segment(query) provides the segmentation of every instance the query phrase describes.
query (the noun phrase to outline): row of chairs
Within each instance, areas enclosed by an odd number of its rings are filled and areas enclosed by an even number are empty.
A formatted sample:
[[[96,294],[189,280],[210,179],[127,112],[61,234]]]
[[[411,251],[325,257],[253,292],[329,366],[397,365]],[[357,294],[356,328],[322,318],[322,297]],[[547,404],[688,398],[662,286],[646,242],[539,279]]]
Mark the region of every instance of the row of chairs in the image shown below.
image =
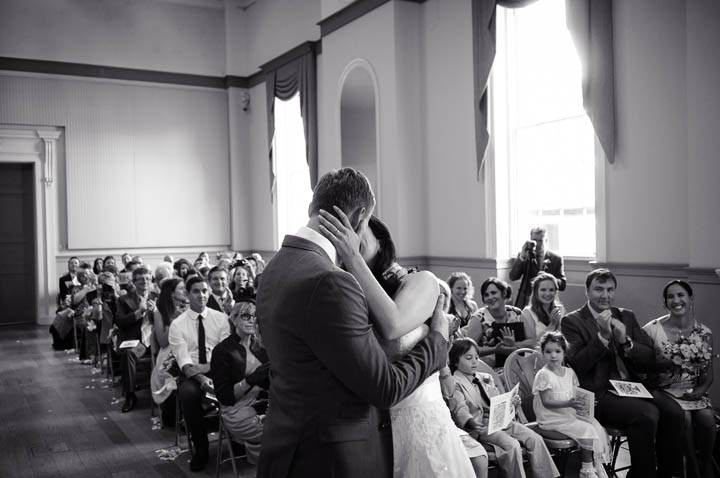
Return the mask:
[[[535,375],[546,363],[540,351],[528,348],[521,348],[511,353],[504,365],[502,378],[498,377],[491,367],[484,365],[482,372],[491,373],[496,382],[501,384],[505,391],[511,389],[517,384],[524,414],[531,421],[525,424],[530,427],[543,438],[551,453],[558,455],[562,460],[562,473],[564,477],[568,455],[579,449],[575,440],[559,432],[540,428],[534,420],[533,399],[532,388]],[[617,460],[622,444],[628,440],[625,431],[616,428],[606,427],[607,432],[611,440],[612,459],[610,465],[605,467],[609,477],[617,477],[619,472],[629,469],[630,466],[617,467]]]

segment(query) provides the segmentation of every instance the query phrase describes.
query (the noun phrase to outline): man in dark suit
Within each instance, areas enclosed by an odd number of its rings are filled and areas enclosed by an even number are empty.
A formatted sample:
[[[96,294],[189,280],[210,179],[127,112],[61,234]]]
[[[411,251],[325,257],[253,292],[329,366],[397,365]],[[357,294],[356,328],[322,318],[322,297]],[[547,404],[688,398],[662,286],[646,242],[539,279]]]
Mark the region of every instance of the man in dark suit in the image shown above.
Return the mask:
[[[673,412],[672,400],[659,393],[653,393],[654,400],[617,396],[610,383],[610,379],[633,381],[640,381],[639,374],[652,371],[655,367],[655,355],[652,340],[640,326],[631,310],[613,307],[613,299],[617,284],[615,276],[608,269],[595,269],[586,276],[586,293],[588,304],[570,313],[561,322],[561,330],[569,342],[567,360],[576,373],[581,387],[594,392],[597,400],[595,416],[603,425],[621,429],[627,434],[632,466],[629,476],[634,477],[651,478],[656,476],[655,440],[657,432],[657,446],[659,450],[669,445],[672,451],[672,427],[679,427],[682,422],[682,415]],[[662,466],[666,465],[663,455],[658,453]],[[658,428],[659,421],[663,428]]]
[[[354,277],[337,266],[335,248],[318,231],[320,208],[332,212],[335,205],[345,212],[356,231],[363,233],[376,202],[365,175],[350,168],[343,168],[325,174],[317,184],[309,210],[310,221],[297,234],[286,236],[280,250],[264,270],[258,289],[257,310],[262,338],[267,350],[271,369],[270,404],[265,423],[258,472],[260,478],[293,477],[391,477],[393,468],[392,437],[387,409],[408,395],[429,375],[445,363],[447,358],[447,321],[443,314],[434,314],[430,334],[402,359],[391,363],[376,340],[368,315],[368,308],[363,292]]]
[[[530,240],[526,242],[514,262],[509,276],[512,281],[516,281],[522,278],[515,303],[515,307],[524,308],[530,300],[532,289],[532,281],[541,271],[550,273],[557,279],[559,292],[565,290],[566,286],[563,257],[547,249],[548,238],[546,229],[539,227],[531,229]]]
[[[78,257],[74,256],[68,260],[68,272],[60,277],[58,287],[59,294],[58,295],[58,304],[61,304],[67,296],[71,294],[73,284],[79,286],[80,284],[76,277],[77,270],[80,264]]]
[[[152,274],[150,270],[142,266],[134,269],[132,273],[132,280],[134,287],[125,295],[119,298],[117,304],[117,314],[115,321],[118,327],[118,345],[125,341],[138,340],[138,344],[133,347],[121,349],[121,371],[123,391],[125,399],[121,412],[126,413],[133,409],[137,401],[135,390],[137,361],[149,351],[152,333],[153,315],[156,308],[155,295],[150,291],[152,284]]]
[[[209,271],[207,276],[210,289],[210,296],[207,302],[207,307],[212,309],[229,315],[235,303],[233,296],[228,287],[227,272],[225,268],[218,266],[214,266]]]

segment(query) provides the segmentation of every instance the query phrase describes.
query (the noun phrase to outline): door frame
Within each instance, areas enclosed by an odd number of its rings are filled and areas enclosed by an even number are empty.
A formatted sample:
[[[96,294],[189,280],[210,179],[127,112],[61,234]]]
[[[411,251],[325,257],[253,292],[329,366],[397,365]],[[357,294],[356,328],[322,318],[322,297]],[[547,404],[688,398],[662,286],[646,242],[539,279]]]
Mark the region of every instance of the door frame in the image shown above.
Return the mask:
[[[51,323],[55,313],[55,298],[58,292],[58,278],[56,268],[56,256],[58,249],[58,193],[55,178],[58,153],[58,139],[63,135],[63,128],[57,127],[39,126],[6,125],[0,124],[0,163],[29,163],[33,164],[35,243],[35,278],[37,306],[36,313],[36,323],[46,325]]]

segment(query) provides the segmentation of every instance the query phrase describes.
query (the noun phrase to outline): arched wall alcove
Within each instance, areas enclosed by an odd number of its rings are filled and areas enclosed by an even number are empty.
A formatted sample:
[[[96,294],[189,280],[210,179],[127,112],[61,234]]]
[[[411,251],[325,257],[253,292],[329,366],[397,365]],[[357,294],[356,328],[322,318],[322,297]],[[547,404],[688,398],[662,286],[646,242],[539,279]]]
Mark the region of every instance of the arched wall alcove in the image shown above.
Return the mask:
[[[370,63],[363,59],[354,59],[345,68],[339,82],[340,87],[338,99],[339,109],[340,141],[341,163],[343,167],[352,167],[361,171],[367,175],[374,190],[378,201],[376,211],[380,211],[380,186],[378,107],[378,92],[376,76]]]

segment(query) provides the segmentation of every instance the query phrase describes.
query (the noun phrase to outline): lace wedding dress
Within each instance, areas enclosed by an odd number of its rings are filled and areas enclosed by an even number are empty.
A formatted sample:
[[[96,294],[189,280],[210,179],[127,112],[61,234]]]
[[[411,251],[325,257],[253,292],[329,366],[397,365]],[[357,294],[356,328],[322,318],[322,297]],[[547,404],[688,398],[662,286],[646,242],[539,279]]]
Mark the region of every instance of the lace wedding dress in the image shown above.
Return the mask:
[[[445,477],[474,478],[475,476],[470,460],[448,409],[442,397],[438,371],[427,378],[413,393],[390,409],[392,425],[394,462],[393,476],[399,478],[411,477],[416,478]]]

